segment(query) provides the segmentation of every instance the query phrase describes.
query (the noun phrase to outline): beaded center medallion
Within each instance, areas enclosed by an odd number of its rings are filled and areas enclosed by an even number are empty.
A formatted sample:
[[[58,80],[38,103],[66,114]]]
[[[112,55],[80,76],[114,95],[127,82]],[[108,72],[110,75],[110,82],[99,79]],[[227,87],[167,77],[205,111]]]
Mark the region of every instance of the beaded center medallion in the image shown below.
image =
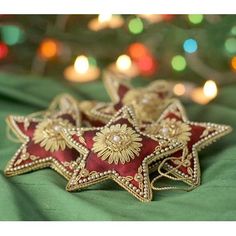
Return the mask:
[[[122,100],[123,104],[128,105],[133,105],[136,114],[138,119],[144,121],[152,121],[158,118],[164,106],[165,107],[166,105],[164,101],[163,103],[163,100],[159,98],[158,94],[153,91],[148,91],[145,89],[133,89],[129,91],[128,91]]]
[[[60,118],[56,118],[58,119],[47,119],[37,125],[33,138],[33,141],[38,144],[42,147],[44,147],[46,151],[48,151],[52,152],[60,150],[64,151],[66,147],[66,143],[65,141],[61,135],[60,132],[62,128],[73,128],[73,125],[67,120]]]
[[[170,138],[175,138],[183,142],[186,142],[190,140],[191,132],[191,126],[174,118],[170,119],[171,118],[166,118],[168,119],[163,120],[159,123],[154,123],[147,127],[145,131],[147,133],[152,135],[156,135],[158,133],[165,137]]]
[[[140,135],[133,129],[125,124],[119,125],[121,124],[117,124],[106,128],[95,134],[97,135],[93,138],[94,144],[92,150],[103,160],[107,160],[109,164],[113,163],[118,164],[119,162],[123,164],[130,161],[139,155],[142,139]]]

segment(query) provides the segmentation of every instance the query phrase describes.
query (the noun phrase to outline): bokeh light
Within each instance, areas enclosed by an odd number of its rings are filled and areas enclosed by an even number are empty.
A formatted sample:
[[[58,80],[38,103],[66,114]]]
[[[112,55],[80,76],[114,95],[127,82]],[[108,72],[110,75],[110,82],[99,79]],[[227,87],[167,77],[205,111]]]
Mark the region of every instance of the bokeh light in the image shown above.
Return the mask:
[[[144,58],[140,60],[139,64],[139,68],[143,71],[149,71],[151,70],[153,66],[153,62],[152,58],[147,56],[147,57]]]
[[[24,38],[24,34],[22,30],[17,26],[13,25],[8,25],[4,26],[1,26],[1,31],[2,39],[7,45],[11,46],[16,44],[19,43],[23,42]]]
[[[174,70],[179,71],[183,71],[186,67],[187,64],[185,59],[184,57],[180,55],[177,55],[173,57],[171,61],[171,64]]]
[[[171,21],[174,17],[174,15],[172,14],[165,14],[161,15],[163,20],[166,21]]]
[[[127,70],[131,67],[132,63],[132,62],[129,56],[124,54],[125,55],[120,55],[117,60],[116,63],[117,68],[120,70]]]
[[[96,59],[93,57],[89,56],[88,59],[90,67],[91,66],[96,67],[97,65]]]
[[[87,57],[83,55],[81,55],[77,57],[74,64],[74,68],[77,73],[85,74],[89,69],[89,61]]]
[[[149,51],[143,44],[139,43],[134,43],[130,45],[128,49],[128,52],[131,57],[131,58],[135,59],[139,59],[143,57],[148,54],[149,54]]]
[[[58,52],[59,48],[58,44],[55,40],[51,39],[45,39],[40,45],[39,50],[40,56],[44,59],[51,59],[58,55]]]
[[[212,80],[208,80],[204,85],[203,90],[204,95],[208,98],[211,99],[215,98],[217,95],[217,87],[216,83]]]
[[[144,19],[149,22],[152,23],[157,23],[162,21],[163,20],[162,16],[164,15],[158,14],[141,14],[137,15],[139,16],[143,19]]]
[[[173,93],[174,91],[175,95],[180,96],[184,95],[186,91],[186,89],[184,85],[185,84],[179,83],[175,85],[173,89]]]
[[[128,27],[131,33],[135,34],[139,34],[142,33],[144,28],[142,20],[140,18],[136,17],[136,18],[131,19],[128,24]]]
[[[193,53],[197,51],[198,47],[197,41],[194,39],[190,38],[186,40],[185,39],[183,46],[185,52],[189,53]]]
[[[232,53],[236,53],[236,38],[231,37],[233,38],[228,38],[225,42],[225,48],[227,52]]]
[[[99,14],[98,19],[99,22],[102,23],[109,22],[111,20],[112,16],[112,14]]]
[[[152,56],[148,55],[145,56],[141,58],[137,61],[137,65],[139,69],[141,74],[143,75],[150,76],[152,75],[156,72],[157,68],[157,62]]]
[[[231,60],[231,65],[233,70],[236,71],[236,56],[234,56]]]
[[[5,43],[1,43],[0,41],[0,60],[6,58],[8,54],[8,50],[9,52],[7,45]]]
[[[231,34],[234,35],[236,35],[236,26],[233,26],[231,30]]]
[[[203,21],[204,17],[202,14],[192,14],[188,15],[188,20],[193,24],[199,24]]]

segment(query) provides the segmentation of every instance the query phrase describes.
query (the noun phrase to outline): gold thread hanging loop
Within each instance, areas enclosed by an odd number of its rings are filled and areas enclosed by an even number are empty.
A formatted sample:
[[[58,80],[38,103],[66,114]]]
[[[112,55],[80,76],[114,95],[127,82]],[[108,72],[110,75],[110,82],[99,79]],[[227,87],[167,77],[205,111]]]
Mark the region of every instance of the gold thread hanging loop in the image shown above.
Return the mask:
[[[6,133],[7,139],[15,143],[21,143],[21,142],[15,135],[12,131],[9,126],[6,126]]]
[[[155,182],[159,179],[165,177],[172,180],[177,181],[183,181],[188,179],[185,177],[174,177],[170,175],[173,171],[177,170],[182,164],[183,163],[178,164],[177,166],[166,172],[165,173],[161,170],[165,163],[169,160],[174,161],[172,160],[180,159],[175,157],[170,157],[165,159],[164,159],[158,167],[158,168],[157,172],[161,175],[156,176],[151,182],[151,188],[154,190],[159,191],[170,190],[174,190],[189,191],[195,188],[195,186],[191,186],[186,188],[182,187],[170,186],[158,187],[154,186]],[[187,155],[187,148],[185,148],[184,147],[183,152],[181,159],[183,160]]]
[[[68,94],[64,93],[66,94],[60,94],[55,97],[53,101],[50,105],[48,109],[49,114],[50,113],[55,112],[59,104],[59,109],[62,110],[67,110],[69,109],[64,107],[63,108],[62,103],[58,102],[63,98],[65,98],[65,100],[68,100],[71,105],[72,103],[73,108],[71,109],[75,112],[76,120],[76,126],[78,126],[79,127],[81,122],[80,115],[78,108],[78,101],[73,98],[73,97]]]

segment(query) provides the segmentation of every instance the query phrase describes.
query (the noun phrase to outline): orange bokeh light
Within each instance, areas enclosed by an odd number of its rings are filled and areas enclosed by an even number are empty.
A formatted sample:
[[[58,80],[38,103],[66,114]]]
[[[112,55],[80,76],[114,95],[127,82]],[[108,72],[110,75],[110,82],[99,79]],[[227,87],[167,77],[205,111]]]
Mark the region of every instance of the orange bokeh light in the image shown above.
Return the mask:
[[[179,83],[175,85],[173,89],[174,93],[178,96],[183,96],[185,94],[186,90],[185,86],[183,85],[185,84]]]
[[[55,40],[49,39],[47,39],[43,41],[40,46],[39,50],[40,56],[44,59],[50,59],[54,57],[58,54],[58,44]]]
[[[149,55],[149,51],[143,44],[139,43],[134,43],[130,45],[128,49],[128,52],[132,59],[137,60],[135,59],[139,59],[147,55],[148,53]]]
[[[236,72],[236,56],[234,56],[231,61],[231,65],[234,71],[235,70]]]

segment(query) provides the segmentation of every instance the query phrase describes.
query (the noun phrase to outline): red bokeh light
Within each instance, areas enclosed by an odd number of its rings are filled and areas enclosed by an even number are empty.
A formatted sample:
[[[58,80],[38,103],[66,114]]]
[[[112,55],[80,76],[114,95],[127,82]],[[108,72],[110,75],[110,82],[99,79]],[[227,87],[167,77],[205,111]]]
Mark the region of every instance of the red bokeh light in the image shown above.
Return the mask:
[[[164,14],[163,16],[162,14],[162,19],[165,21],[171,21],[174,17],[174,15],[168,14]]]
[[[157,70],[157,64],[158,66],[156,59],[149,55],[146,56],[137,61],[137,65],[139,69],[141,74],[144,75],[149,76],[154,74]]]
[[[4,59],[6,56],[7,58],[8,52],[9,51],[7,45],[4,43],[0,43],[0,59]]]

